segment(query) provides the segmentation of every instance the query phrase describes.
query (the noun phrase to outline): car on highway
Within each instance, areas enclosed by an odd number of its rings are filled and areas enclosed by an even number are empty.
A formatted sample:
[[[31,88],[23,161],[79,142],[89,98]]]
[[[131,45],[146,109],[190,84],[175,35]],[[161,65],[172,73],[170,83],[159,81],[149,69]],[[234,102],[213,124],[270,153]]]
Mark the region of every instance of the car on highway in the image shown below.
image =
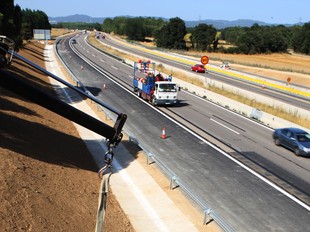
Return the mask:
[[[77,44],[77,43],[76,39],[72,39],[72,44]]]
[[[231,68],[228,62],[226,61],[222,62],[222,64],[220,66],[220,68],[230,70]]]
[[[200,64],[196,64],[190,68],[192,69],[190,70],[197,72],[202,72],[202,73],[206,72],[206,67],[205,69],[204,65]]]
[[[291,150],[298,156],[306,156],[310,157],[310,134],[304,130],[303,130],[299,128],[295,128],[291,127],[292,128],[281,128],[275,129],[272,136],[274,141],[275,145],[280,146],[280,145],[287,148]]]

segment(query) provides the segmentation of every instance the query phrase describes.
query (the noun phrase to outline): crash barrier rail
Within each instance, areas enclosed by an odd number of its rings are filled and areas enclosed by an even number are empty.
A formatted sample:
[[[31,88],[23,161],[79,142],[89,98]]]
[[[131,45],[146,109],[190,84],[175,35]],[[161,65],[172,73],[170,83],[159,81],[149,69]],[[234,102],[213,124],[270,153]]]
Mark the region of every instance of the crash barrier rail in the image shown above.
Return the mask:
[[[169,177],[170,181],[170,190],[172,190],[176,188],[176,187],[180,187],[200,208],[202,208],[204,216],[203,219],[203,224],[205,225],[212,221],[213,220],[225,231],[229,232],[233,232],[234,231],[213,209],[209,207],[207,203],[202,199],[194,192],[170,169],[154,154],[150,152],[148,152],[146,148],[135,139],[131,140],[134,141],[143,149],[147,156],[147,160],[148,164],[154,163],[150,161],[154,161],[165,174]]]
[[[156,155],[148,151],[148,149],[142,144],[125,128],[123,128],[126,133],[129,137],[130,141],[140,146],[145,153],[147,157],[147,163],[151,165],[154,161],[158,166],[170,180],[170,189],[172,190],[176,188],[176,187],[180,187],[199,207],[203,210],[203,223],[204,225],[214,220],[224,231],[231,232],[235,231],[214,211],[214,210],[208,206],[209,205],[205,202],[183,182],[180,178],[176,176],[172,170],[167,167]],[[115,115],[111,114],[111,112],[106,110],[105,108],[97,104],[97,110],[104,112],[106,119],[116,120]],[[83,86],[86,90],[87,94],[93,96],[73,74],[67,67],[63,61],[62,63],[66,68],[68,72],[73,79],[79,86]],[[61,59],[56,50],[57,57],[61,60]]]

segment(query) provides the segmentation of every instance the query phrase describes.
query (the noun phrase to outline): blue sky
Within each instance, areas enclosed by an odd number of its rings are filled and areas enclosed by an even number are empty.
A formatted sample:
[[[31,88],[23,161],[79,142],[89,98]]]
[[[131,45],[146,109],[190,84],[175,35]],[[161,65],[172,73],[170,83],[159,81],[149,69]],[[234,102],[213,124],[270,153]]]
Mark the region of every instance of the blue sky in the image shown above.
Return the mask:
[[[131,16],[141,16],[162,17],[169,18],[178,17],[186,21],[192,20],[194,21],[206,19],[223,20],[249,19],[262,21],[267,23],[286,24],[294,24],[300,22],[310,22],[310,0],[258,0],[221,0],[217,1],[199,0],[171,0],[139,1],[117,0],[115,2],[111,0],[106,1],[102,0],[71,1],[65,0],[15,0],[13,4],[17,4],[23,9],[40,10],[45,12],[49,17],[67,16],[77,14],[84,14],[93,17],[111,17],[128,15]]]

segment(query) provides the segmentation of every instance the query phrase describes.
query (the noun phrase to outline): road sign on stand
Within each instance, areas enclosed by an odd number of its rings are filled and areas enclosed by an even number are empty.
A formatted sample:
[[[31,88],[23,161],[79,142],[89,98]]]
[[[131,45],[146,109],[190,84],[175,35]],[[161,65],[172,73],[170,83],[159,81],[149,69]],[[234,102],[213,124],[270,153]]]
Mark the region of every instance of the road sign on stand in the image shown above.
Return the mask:
[[[209,60],[208,56],[202,56],[201,59],[201,63],[204,65],[208,64]],[[208,84],[207,81],[207,71],[205,71],[205,83]],[[210,78],[210,82],[211,84],[211,80]]]
[[[205,65],[208,64],[209,60],[208,56],[202,56],[201,59],[201,63]]]
[[[287,84],[288,86],[291,81],[291,77],[288,77],[287,80]]]

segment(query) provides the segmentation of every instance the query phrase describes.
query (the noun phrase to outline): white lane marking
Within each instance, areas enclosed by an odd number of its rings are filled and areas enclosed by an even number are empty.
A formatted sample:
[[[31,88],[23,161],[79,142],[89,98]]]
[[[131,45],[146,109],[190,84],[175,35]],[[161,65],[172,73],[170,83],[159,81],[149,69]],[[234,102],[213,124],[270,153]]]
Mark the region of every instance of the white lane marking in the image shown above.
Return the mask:
[[[160,114],[162,115],[194,136],[210,146],[219,152],[223,155],[242,167],[249,172],[263,181],[267,184],[286,196],[307,210],[310,211],[310,206],[300,200],[282,188],[278,186],[252,169],[247,166],[216,146],[211,143],[194,132],[187,128],[185,126],[178,122],[173,118],[165,114],[159,110],[155,107],[151,105],[141,98],[136,97],[139,100],[149,107],[150,107],[155,110]],[[251,120],[239,115],[236,113],[226,110],[228,109],[223,109],[231,113],[235,114],[244,119],[263,127],[269,130],[274,130]],[[106,77],[133,96],[136,96],[136,94],[129,90],[124,87],[107,76]],[[83,60],[92,66],[96,70],[100,73],[104,75],[102,72],[95,67],[89,62],[82,58]],[[209,103],[214,105],[218,107],[215,103],[209,102]],[[186,91],[187,94],[191,94],[190,93]],[[86,37],[84,39],[86,42]],[[129,134],[130,134],[128,130],[127,132]],[[122,64],[121,62],[118,63]],[[197,97],[198,99],[198,96],[194,96]],[[199,99],[201,99],[200,96]]]
[[[260,123],[256,122],[256,121],[246,117],[242,115],[231,110],[227,109],[226,108],[215,103],[202,98],[201,97],[196,95],[192,93],[187,91],[183,91],[183,92],[196,98],[200,100],[208,103],[214,106],[237,116],[243,118],[241,119],[246,120],[259,126],[271,131],[275,131],[273,129]]]
[[[210,120],[216,123],[229,130],[239,135],[240,133],[235,131],[232,129],[217,121],[211,118]]]

